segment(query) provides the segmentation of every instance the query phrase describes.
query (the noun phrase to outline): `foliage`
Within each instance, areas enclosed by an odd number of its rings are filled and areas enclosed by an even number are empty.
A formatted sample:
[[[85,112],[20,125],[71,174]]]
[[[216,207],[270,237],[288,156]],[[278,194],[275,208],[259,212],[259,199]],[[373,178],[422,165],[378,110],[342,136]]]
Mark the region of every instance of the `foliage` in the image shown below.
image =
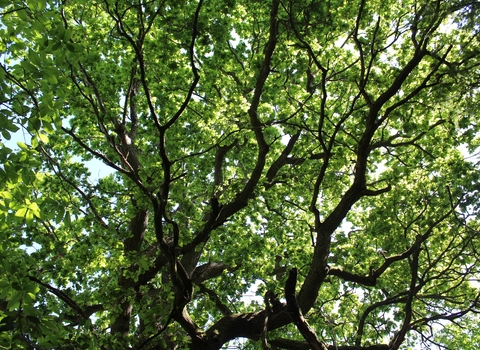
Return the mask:
[[[394,349],[424,346],[476,348],[479,305],[479,179],[478,146],[480,50],[479,3],[462,0],[337,1],[261,0],[137,1],[115,0],[0,0],[0,131],[3,139],[0,145],[0,344],[1,348],[112,349],[218,349],[242,337],[244,348]],[[244,299],[249,292],[258,294],[254,302]]]

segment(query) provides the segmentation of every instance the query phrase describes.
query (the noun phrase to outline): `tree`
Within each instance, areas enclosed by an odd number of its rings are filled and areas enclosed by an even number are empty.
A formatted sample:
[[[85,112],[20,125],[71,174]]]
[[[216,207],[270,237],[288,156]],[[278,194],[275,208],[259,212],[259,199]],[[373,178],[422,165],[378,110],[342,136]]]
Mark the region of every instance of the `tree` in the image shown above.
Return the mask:
[[[454,347],[459,338],[465,348],[474,348],[478,338],[468,327],[478,324],[480,260],[479,205],[479,162],[474,156],[478,146],[480,50],[480,4],[470,1],[391,1],[203,0],[195,1],[67,0],[1,0],[0,130],[5,141],[1,144],[0,344],[4,348],[67,349],[218,349],[239,338],[249,339],[236,345],[248,349],[396,349],[414,346]],[[251,290],[264,301],[245,302],[244,295]],[[100,161],[110,174],[95,177]]]

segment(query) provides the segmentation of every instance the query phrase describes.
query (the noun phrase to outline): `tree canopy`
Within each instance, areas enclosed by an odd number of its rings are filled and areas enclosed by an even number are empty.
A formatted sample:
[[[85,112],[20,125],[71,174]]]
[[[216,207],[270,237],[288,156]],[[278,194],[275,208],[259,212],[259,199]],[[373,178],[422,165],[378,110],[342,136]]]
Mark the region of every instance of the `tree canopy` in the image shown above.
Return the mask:
[[[419,347],[477,349],[480,345],[479,325],[480,227],[479,216],[480,164],[477,155],[479,143],[480,3],[469,0],[323,0],[61,0],[0,0],[0,227],[0,347],[16,349],[219,349],[230,344],[243,349],[403,349]]]

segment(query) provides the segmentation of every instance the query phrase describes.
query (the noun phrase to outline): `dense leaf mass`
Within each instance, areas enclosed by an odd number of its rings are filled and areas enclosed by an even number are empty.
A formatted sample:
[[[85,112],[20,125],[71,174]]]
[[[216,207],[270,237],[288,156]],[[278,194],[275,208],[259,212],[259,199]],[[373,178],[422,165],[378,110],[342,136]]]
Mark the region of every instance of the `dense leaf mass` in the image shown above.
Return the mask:
[[[479,148],[480,4],[470,0],[308,0],[0,0],[0,315],[0,347],[18,349],[185,349],[211,350],[229,346],[246,349],[336,349],[479,348],[480,297]]]

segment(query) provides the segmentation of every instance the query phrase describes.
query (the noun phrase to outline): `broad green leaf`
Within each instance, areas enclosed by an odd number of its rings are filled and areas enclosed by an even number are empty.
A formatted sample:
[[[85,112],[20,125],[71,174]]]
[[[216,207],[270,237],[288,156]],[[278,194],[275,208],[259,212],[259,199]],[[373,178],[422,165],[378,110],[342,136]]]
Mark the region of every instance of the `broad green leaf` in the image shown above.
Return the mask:
[[[28,208],[27,207],[23,207],[19,209],[18,209],[15,214],[16,217],[24,218],[27,212]]]
[[[18,141],[17,144],[22,150],[28,151],[29,149],[27,145],[22,142]]]
[[[40,140],[44,143],[48,143],[49,140],[47,135],[42,133],[39,133],[38,136]]]
[[[36,202],[32,202],[28,207],[28,208],[32,213],[34,216],[39,217],[40,217],[40,209]]]

